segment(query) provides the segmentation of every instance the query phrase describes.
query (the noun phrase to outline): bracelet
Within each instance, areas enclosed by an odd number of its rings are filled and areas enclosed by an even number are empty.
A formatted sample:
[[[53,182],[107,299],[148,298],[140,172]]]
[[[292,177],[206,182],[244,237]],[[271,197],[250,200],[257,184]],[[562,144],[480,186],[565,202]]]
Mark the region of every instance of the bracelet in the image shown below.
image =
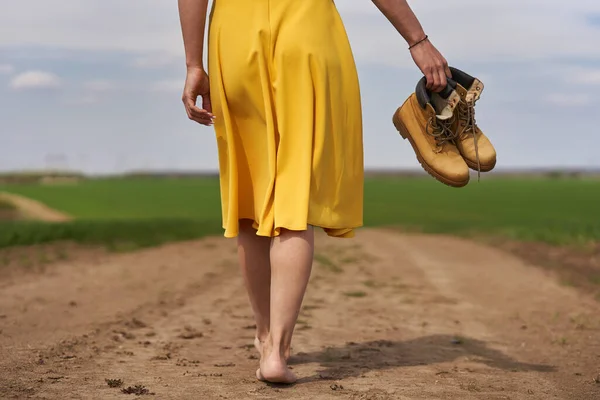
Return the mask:
[[[428,35],[424,35],[426,36],[422,39],[418,41],[410,46],[409,47],[408,49],[410,50],[419,44],[423,42],[428,39]]]

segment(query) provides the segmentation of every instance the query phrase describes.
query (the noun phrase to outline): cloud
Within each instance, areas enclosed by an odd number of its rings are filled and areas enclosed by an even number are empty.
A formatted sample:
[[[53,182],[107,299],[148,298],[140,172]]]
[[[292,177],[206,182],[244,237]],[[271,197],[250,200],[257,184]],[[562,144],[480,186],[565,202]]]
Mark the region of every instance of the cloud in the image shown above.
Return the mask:
[[[89,81],[84,83],[83,85],[86,90],[93,92],[108,92],[117,89],[117,85],[113,82],[108,80],[95,80]]]
[[[84,2],[80,0],[57,0],[50,2],[43,0],[16,1],[9,7],[5,7],[0,14],[0,46],[24,46],[51,47],[80,50],[107,50],[128,51],[140,53],[164,51],[171,54],[182,54],[183,46],[176,3],[159,0],[88,0]]]
[[[95,104],[99,102],[99,99],[97,95],[90,93],[86,93],[88,94],[84,94],[77,96],[67,98],[63,100],[64,104],[69,105],[88,105]]]
[[[175,93],[183,92],[184,80],[182,77],[181,79],[177,79],[165,80],[158,81],[151,85],[150,84],[149,90],[154,92]]]
[[[433,42],[450,61],[485,61],[512,62],[569,57],[597,57],[597,45],[600,41],[600,30],[594,23],[600,13],[600,3],[596,0],[574,0],[567,2],[555,0],[509,0],[499,1],[463,0],[430,0],[411,3],[413,8]],[[87,0],[85,4],[78,0],[29,0],[14,3],[0,14],[0,46],[39,46],[71,49],[125,51],[139,54],[139,59],[132,64],[141,68],[162,66],[174,59],[183,63],[183,46],[176,3],[162,0]],[[412,64],[403,39],[369,0],[344,0],[337,2],[359,63],[399,66],[408,66]],[[106,21],[110,21],[110,29],[106,29]]]
[[[11,74],[13,71],[14,73],[14,68],[12,65],[6,64],[0,64],[0,74]]]
[[[67,98],[64,100],[67,105],[86,105],[95,104],[109,97],[110,94],[122,88],[122,87],[115,82],[110,80],[91,80],[80,83],[76,93],[69,94]]]
[[[573,77],[569,80],[573,83],[588,85],[600,85],[600,69],[579,69],[571,75]]]
[[[154,53],[142,56],[136,57],[131,61],[130,66],[137,68],[147,69],[156,68],[161,68],[173,65],[179,61],[179,57],[174,57],[173,54],[163,53],[156,54]]]
[[[413,2],[413,8],[432,41],[450,62],[517,62],[553,59],[563,57],[598,57],[597,44],[600,40],[600,30],[585,22],[585,14],[600,9],[600,3],[584,0],[577,0],[563,4],[557,1],[525,0],[507,0],[500,2],[458,0],[450,2],[432,1]],[[358,6],[351,2],[340,4],[339,8],[344,16],[353,47],[358,61],[393,66],[407,66],[413,64],[406,50],[406,43],[382,15],[377,14],[376,9],[365,4],[362,14]]]
[[[553,93],[546,97],[545,100],[548,103],[554,106],[565,107],[579,107],[584,106],[590,104],[592,100],[590,95],[585,94],[563,93]]]
[[[73,159],[84,153],[80,166],[91,171],[112,170],[118,155],[128,158],[127,168],[143,167],[146,158],[161,160],[168,166],[183,165],[198,168],[215,168],[218,164],[210,135],[196,135],[198,127],[186,119],[179,100],[185,80],[185,63],[176,3],[161,0],[56,0],[26,0],[14,2],[0,13],[0,62],[8,66],[0,79],[9,82],[25,71],[52,71],[50,81],[61,86],[60,92],[48,97],[34,91],[35,96],[0,95],[0,109],[15,109],[2,120],[14,141],[0,147],[0,168],[43,164],[47,151],[65,152]],[[478,105],[481,122],[503,156],[504,165],[600,165],[592,147],[586,145],[594,137],[594,105],[599,99],[597,91],[600,83],[600,27],[596,16],[600,15],[600,0],[572,0],[566,3],[555,0],[428,0],[411,1],[411,5],[434,43],[452,64],[480,77],[486,84],[485,100]],[[394,166],[418,167],[411,148],[402,143],[389,121],[391,114],[413,89],[419,75],[402,38],[369,0],[336,0],[358,63],[364,102],[365,160],[367,166],[389,167]],[[30,101],[40,101],[42,114],[33,120],[24,111]],[[567,129],[582,131],[567,147],[559,140]],[[164,144],[164,133],[177,135],[168,148]],[[539,148],[542,135],[550,145]],[[384,135],[371,135],[370,132],[388,132]],[[548,118],[559,112],[562,118]]]
[[[591,25],[600,26],[600,14],[590,14],[592,15],[588,15],[587,19],[588,21]]]
[[[43,89],[60,87],[62,83],[59,77],[53,73],[41,71],[28,71],[17,75],[12,79],[9,85],[11,88],[19,90],[34,89]]]

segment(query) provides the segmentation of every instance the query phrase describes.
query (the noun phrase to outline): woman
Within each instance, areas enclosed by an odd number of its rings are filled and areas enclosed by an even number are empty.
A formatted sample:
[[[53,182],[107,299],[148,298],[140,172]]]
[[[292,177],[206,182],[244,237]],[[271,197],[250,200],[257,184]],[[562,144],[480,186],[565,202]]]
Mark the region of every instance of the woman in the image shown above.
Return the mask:
[[[208,38],[208,77],[203,62],[203,48],[208,0],[178,0],[186,55],[187,71],[183,100],[189,118],[206,126],[215,125],[219,155],[223,226],[227,237],[237,237],[239,260],[257,326],[255,345],[261,356],[256,378],[272,382],[293,383],[297,379],[287,366],[292,336],[309,278],[313,259],[313,226],[321,227],[332,237],[353,237],[353,229],[362,226],[363,186],[363,158],[361,105],[357,72],[345,30],[333,0],[213,0]],[[431,43],[405,0],[372,0],[408,43],[414,61],[427,78],[428,88],[436,92],[446,87],[446,76],[450,76],[446,61]],[[198,97],[202,97],[202,109],[195,104]]]

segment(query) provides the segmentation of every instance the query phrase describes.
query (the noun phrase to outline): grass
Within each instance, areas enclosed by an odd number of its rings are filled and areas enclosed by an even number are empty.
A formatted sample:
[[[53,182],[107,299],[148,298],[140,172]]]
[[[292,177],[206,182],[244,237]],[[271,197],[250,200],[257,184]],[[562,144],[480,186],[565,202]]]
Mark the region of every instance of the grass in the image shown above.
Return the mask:
[[[553,244],[574,244],[600,240],[600,219],[594,217],[597,213],[597,206],[600,202],[600,180],[554,179],[505,179],[499,178],[475,182],[462,189],[449,188],[426,179],[374,179],[366,182],[365,223],[370,226],[395,225],[430,233],[486,234],[502,236],[520,240],[542,241]]]
[[[348,292],[344,292],[343,294],[348,297],[354,297],[359,298],[366,297],[367,295],[367,293],[363,291],[352,291]]]
[[[314,255],[314,259],[324,267],[328,270],[335,273],[339,273],[343,272],[343,269],[334,262],[328,257],[327,256],[320,253],[315,253]]]
[[[0,197],[0,224],[4,220],[13,220],[18,219],[20,215],[16,207],[9,201]],[[0,231],[3,229],[0,225]]]
[[[564,346],[568,344],[568,341],[566,337],[561,337],[556,341],[559,345]]]
[[[15,210],[15,209],[14,205],[10,202],[1,198],[0,199],[0,211],[5,210],[12,211],[10,210]]]
[[[123,381],[120,379],[105,379],[106,382],[109,387],[114,388],[120,387],[123,385]]]
[[[154,246],[165,243],[175,241],[187,240],[221,232],[220,224],[210,221],[203,221],[188,219],[154,219],[152,220],[86,220],[55,224],[36,222],[8,222],[0,224],[0,248],[5,247],[46,243],[57,241],[71,241],[83,244],[98,244],[105,245],[109,250],[120,251],[133,250],[142,247]]]
[[[369,288],[382,288],[386,286],[385,283],[377,282],[373,280],[367,280],[363,282],[364,285]]]
[[[204,220],[220,220],[220,204],[219,183],[217,179],[210,178],[200,179],[172,179],[115,178],[82,181],[76,184],[52,185],[25,184],[0,186],[0,191],[4,190],[38,200],[50,207],[66,213],[78,219],[92,220],[171,219],[190,218]]]
[[[543,241],[552,244],[583,244],[600,240],[600,218],[595,218],[600,200],[600,181],[579,179],[521,178],[500,178],[486,179],[481,182],[474,181],[464,189],[448,188],[428,178],[370,178],[365,181],[365,212],[364,221],[366,226],[392,226],[429,233],[440,233],[501,236],[519,240]],[[114,178],[82,181],[76,184],[60,185],[16,184],[0,185],[0,189],[32,198],[75,217],[76,221],[58,225],[32,222],[9,222],[0,224],[0,247],[34,244],[59,240],[72,240],[76,242],[100,244],[123,249],[154,245],[174,240],[189,239],[209,234],[222,234],[219,183],[216,178],[180,178],[174,179]],[[327,268],[336,270],[340,267],[324,257],[321,261]]]

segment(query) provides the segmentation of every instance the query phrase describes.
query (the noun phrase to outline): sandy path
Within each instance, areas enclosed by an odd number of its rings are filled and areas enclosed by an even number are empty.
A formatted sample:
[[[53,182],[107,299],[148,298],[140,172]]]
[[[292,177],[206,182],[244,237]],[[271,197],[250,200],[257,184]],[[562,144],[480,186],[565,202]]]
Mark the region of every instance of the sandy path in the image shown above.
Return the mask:
[[[295,337],[293,367],[302,380],[291,388],[272,387],[252,379],[257,362],[252,345],[253,331],[251,314],[237,269],[234,242],[219,238],[170,245],[131,254],[109,255],[84,263],[63,263],[38,276],[28,275],[14,278],[0,286],[0,398],[67,399],[121,399],[133,397],[107,385],[104,378],[121,378],[127,385],[145,385],[157,399],[492,399],[600,399],[600,385],[593,380],[600,372],[600,304],[568,287],[559,285],[554,277],[503,252],[463,240],[445,237],[401,235],[389,231],[364,229],[352,241],[319,237],[317,262]]]
[[[49,222],[61,222],[68,221],[72,219],[69,215],[53,209],[38,201],[12,193],[2,192],[0,190],[0,199],[8,201],[14,205],[22,216],[27,219],[39,220]]]

